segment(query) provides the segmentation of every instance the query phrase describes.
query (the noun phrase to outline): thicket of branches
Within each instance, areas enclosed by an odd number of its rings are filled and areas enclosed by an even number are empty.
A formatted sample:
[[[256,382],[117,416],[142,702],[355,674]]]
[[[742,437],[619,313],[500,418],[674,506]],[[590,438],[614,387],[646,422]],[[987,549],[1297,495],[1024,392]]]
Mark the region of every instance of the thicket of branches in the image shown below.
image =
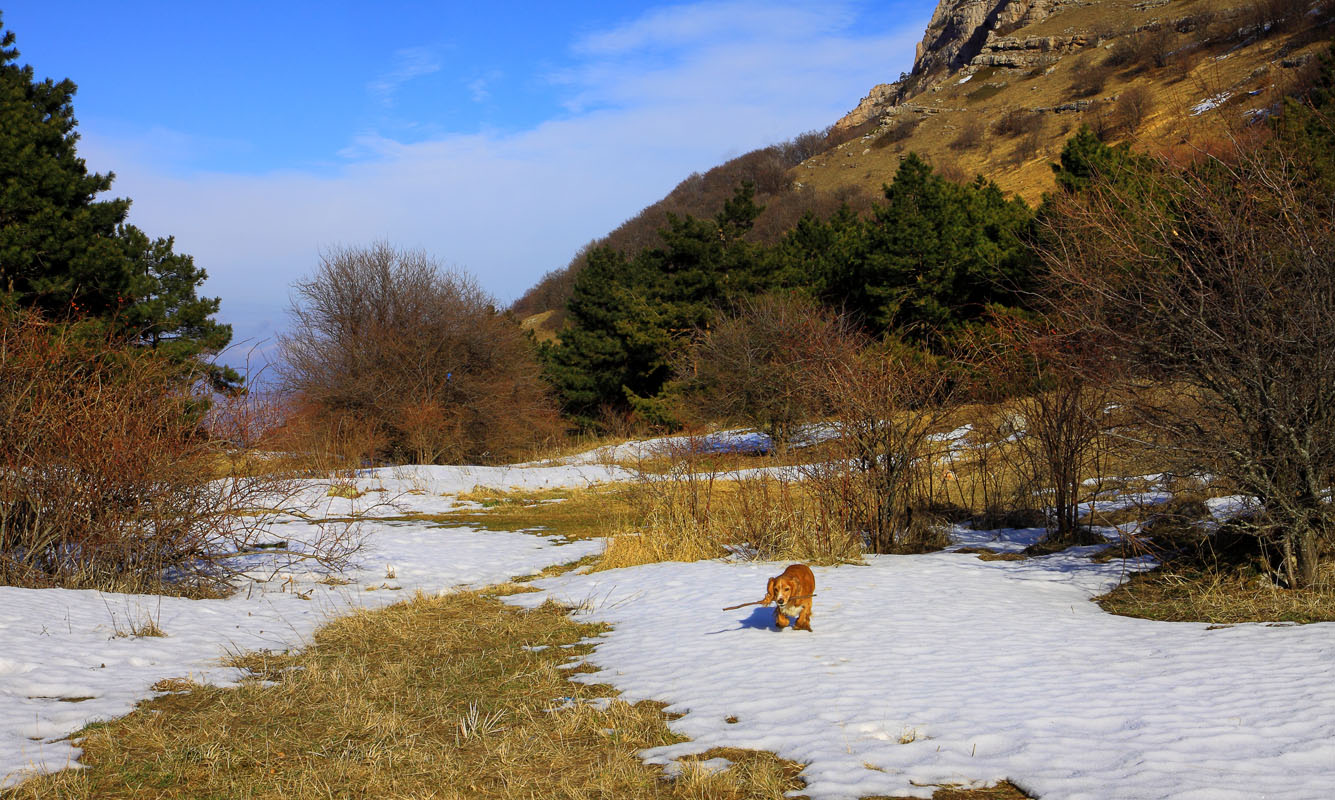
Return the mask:
[[[830,410],[829,398],[815,388],[834,365],[848,359],[861,341],[848,321],[812,300],[795,295],[773,294],[743,301],[736,312],[722,317],[710,328],[700,332],[678,366],[679,381],[706,419],[745,424],[768,434],[775,449],[784,450],[796,424],[826,416]]]
[[[1103,362],[1122,364],[1142,386],[1133,396],[1138,422],[1166,468],[1179,473],[1218,475],[1259,503],[1260,512],[1241,523],[1271,554],[1272,569],[1291,587],[1308,587],[1317,581],[1320,562],[1331,550],[1335,516],[1329,493],[1335,473],[1335,237],[1335,195],[1326,179],[1332,154],[1284,137],[1259,145],[1241,143],[1227,158],[1211,158],[1184,171],[1144,159],[1109,159],[1084,191],[1061,197],[1047,219],[1052,243],[1042,252],[1052,275],[1053,310],[1100,347]]]
[[[37,587],[50,586],[148,592],[185,592],[221,589],[229,576],[226,558],[247,548],[263,518],[235,513],[254,507],[279,505],[289,488],[280,477],[221,479],[222,443],[201,427],[202,398],[181,378],[179,365],[162,353],[109,343],[97,330],[47,323],[30,314],[0,315],[0,477],[0,583]]]
[[[511,316],[498,312],[493,301],[468,275],[444,269],[423,253],[397,250],[382,242],[367,247],[334,249],[324,254],[314,275],[296,285],[290,332],[280,338],[281,377],[286,390],[296,397],[306,417],[290,424],[319,432],[316,441],[339,437],[349,430],[363,443],[361,457],[423,463],[474,463],[506,461],[561,430],[527,339]]]

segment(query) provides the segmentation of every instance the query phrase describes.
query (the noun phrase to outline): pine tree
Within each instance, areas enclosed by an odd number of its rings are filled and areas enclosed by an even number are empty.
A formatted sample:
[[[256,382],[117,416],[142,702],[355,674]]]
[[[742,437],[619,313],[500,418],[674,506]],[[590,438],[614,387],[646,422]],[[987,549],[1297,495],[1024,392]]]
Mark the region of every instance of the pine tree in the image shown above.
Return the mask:
[[[1059,189],[1070,194],[1086,189],[1095,178],[1110,180],[1133,180],[1152,167],[1148,158],[1131,152],[1129,143],[1124,142],[1115,146],[1105,145],[1088,125],[1083,125],[1080,130],[1067,141],[1060,155],[1059,163],[1051,165]]]
[[[873,332],[893,331],[898,335],[926,344],[938,344],[960,326],[983,316],[989,303],[1016,304],[1032,277],[1035,262],[1026,241],[1034,216],[1022,199],[1007,200],[995,183],[980,179],[969,185],[957,185],[939,176],[919,157],[911,153],[901,164],[893,182],[885,188],[885,203],[876,207],[870,219],[859,222],[846,213],[823,232],[810,222],[793,233],[809,241],[802,249],[834,248],[833,253],[813,254],[819,261],[820,293],[828,304],[848,309]]]
[[[560,334],[560,345],[543,350],[547,377],[556,389],[567,412],[585,425],[592,424],[603,408],[626,410],[642,400],[658,395],[672,374],[672,362],[696,330],[706,326],[719,308],[755,292],[762,283],[762,249],[744,239],[762,209],[753,202],[754,188],[744,184],[713,220],[668,215],[668,224],[659,231],[660,244],[629,258],[606,246],[588,253],[567,305],[569,326]]]
[[[77,86],[71,81],[36,80],[32,66],[18,66],[14,33],[0,28],[0,297],[5,305],[29,308],[52,320],[89,320],[121,340],[164,350],[185,365],[200,355],[219,352],[231,339],[231,328],[212,319],[220,304],[218,298],[199,298],[195,292],[206,276],[189,255],[174,253],[172,238],[151,238],[125,220],[131,203],[127,198],[95,199],[110,189],[114,174],[90,173],[75,149],[78,138],[72,102]],[[239,377],[228,368],[210,368],[209,376],[218,387],[239,385]]]

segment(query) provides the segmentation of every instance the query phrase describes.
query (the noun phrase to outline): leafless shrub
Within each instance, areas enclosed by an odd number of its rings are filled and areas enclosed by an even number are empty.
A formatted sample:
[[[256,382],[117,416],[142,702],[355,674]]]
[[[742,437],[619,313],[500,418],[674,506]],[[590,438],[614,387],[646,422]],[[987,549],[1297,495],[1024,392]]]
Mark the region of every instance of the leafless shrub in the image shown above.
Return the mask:
[[[1099,354],[1086,347],[1079,334],[1014,316],[997,316],[990,330],[993,338],[976,340],[970,359],[984,376],[978,383],[986,388],[980,399],[990,400],[1011,429],[1007,437],[1014,445],[1002,453],[1008,454],[1016,472],[1025,477],[1024,485],[1040,488],[1050,502],[1049,541],[1058,545],[1078,542],[1081,500],[1086,499],[1085,480],[1099,481],[1109,450],[1108,432],[1117,420],[1111,413],[1115,383],[1099,361]]]
[[[1142,85],[1135,85],[1122,92],[1115,103],[1113,113],[1119,125],[1125,133],[1132,134],[1138,129],[1153,111],[1154,105],[1153,95],[1149,89]]]
[[[960,127],[957,136],[949,144],[950,149],[957,151],[973,150],[983,143],[986,131],[986,126],[981,116],[976,114],[968,114]]]
[[[1094,64],[1086,61],[1076,65],[1074,72],[1075,76],[1070,87],[1071,95],[1078,99],[1090,98],[1102,93],[1107,82],[1111,76],[1114,68],[1104,63]]]
[[[496,311],[493,301],[467,275],[442,271],[435,261],[421,253],[396,251],[384,242],[365,248],[335,249],[324,255],[314,277],[296,285],[292,332],[280,338],[284,386],[301,400],[309,419],[326,439],[357,441],[376,446],[378,457],[422,463],[501,461],[560,430],[526,338],[513,319]]]
[[[1148,69],[1159,69],[1169,66],[1176,54],[1177,36],[1174,29],[1166,25],[1160,25],[1154,28],[1138,31],[1118,38],[1104,62],[1107,67],[1130,70],[1136,72]]]
[[[809,468],[809,478],[828,513],[838,518],[845,529],[863,536],[870,551],[879,553],[918,552],[941,548],[947,541],[939,522],[922,512],[930,493],[925,486],[934,467],[929,457],[929,436],[948,414],[951,383],[944,371],[921,354],[894,344],[863,349],[856,357],[830,365],[819,389],[827,396],[839,434],[835,459]]]
[[[24,316],[0,318],[0,443],[0,582],[20,585],[179,593],[225,590],[230,573],[227,559],[249,548],[265,519],[257,509],[281,504],[294,487],[277,474],[229,474],[226,450],[235,440],[226,435],[246,422],[240,410],[201,420],[205,398],[195,393],[179,367],[152,353],[115,345],[71,326],[55,326]],[[244,403],[241,396],[216,399],[220,403]]]
[[[953,183],[962,184],[970,180],[970,175],[961,167],[957,161],[941,159],[933,163],[933,167],[937,175],[944,179]]]
[[[994,123],[992,129],[997,135],[1013,138],[1036,132],[1042,129],[1043,118],[1041,112],[1037,112],[1026,109],[1017,108],[1007,112]]]
[[[821,416],[826,398],[811,389],[813,380],[826,372],[831,364],[847,358],[854,341],[849,323],[812,301],[795,296],[769,295],[746,301],[737,312],[722,319],[709,330],[700,333],[678,371],[706,418],[748,424],[768,434],[777,449],[785,449],[792,427],[799,422]]]
[[[922,122],[922,116],[916,114],[896,121],[885,128],[872,142],[871,146],[876,149],[884,148],[901,142],[910,137]]]
[[[1013,155],[1014,160],[1020,163],[1026,162],[1038,156],[1041,150],[1048,141],[1043,135],[1040,129],[1024,135],[1017,143]]]

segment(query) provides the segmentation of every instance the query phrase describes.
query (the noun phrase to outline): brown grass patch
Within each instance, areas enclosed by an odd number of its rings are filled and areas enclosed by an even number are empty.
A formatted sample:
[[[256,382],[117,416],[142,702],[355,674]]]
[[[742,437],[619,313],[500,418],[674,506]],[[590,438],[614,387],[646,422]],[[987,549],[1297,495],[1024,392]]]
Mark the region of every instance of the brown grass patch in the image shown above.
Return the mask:
[[[563,489],[534,492],[500,492],[493,490],[480,490],[458,497],[483,504],[484,509],[459,511],[412,517],[445,525],[474,525],[500,531],[538,531],[575,540],[608,536],[627,527],[634,513],[623,487],[612,486],[583,489]]]
[[[1016,552],[1004,552],[982,547],[966,547],[955,550],[954,552],[970,554],[976,554],[981,561],[1018,561],[1025,560],[1030,557],[1024,553]]]
[[[1135,574],[1112,591],[1095,599],[1104,610],[1115,614],[1164,621],[1188,621],[1228,624],[1251,622],[1304,623],[1335,621],[1335,592],[1316,590],[1290,590],[1278,587],[1267,576],[1242,570],[1225,571],[1162,568]]]
[[[710,475],[688,474],[643,480],[629,488],[626,495],[638,525],[612,536],[598,568],[609,569],[665,561],[694,561],[727,556],[730,552],[751,554],[763,559],[788,559],[824,564],[861,561],[861,541],[843,530],[840,522],[824,508],[809,482],[764,478],[729,480]]]
[[[337,620],[317,633],[312,647],[298,654],[250,654],[233,661],[251,667],[254,678],[230,689],[200,686],[145,702],[127,718],[87,728],[80,736],[85,768],[35,778],[0,795],[6,798],[186,798],[209,797],[286,798],[367,797],[510,798],[777,798],[802,786],[796,775],[800,766],[766,753],[728,751],[736,765],[716,774],[689,769],[672,782],[639,760],[639,750],[681,740],[669,731],[659,705],[614,702],[603,712],[587,705],[607,689],[571,683],[557,665],[587,651],[587,647],[563,648],[603,629],[575,623],[555,605],[524,612],[474,592],[436,598],[417,597],[409,602]]]

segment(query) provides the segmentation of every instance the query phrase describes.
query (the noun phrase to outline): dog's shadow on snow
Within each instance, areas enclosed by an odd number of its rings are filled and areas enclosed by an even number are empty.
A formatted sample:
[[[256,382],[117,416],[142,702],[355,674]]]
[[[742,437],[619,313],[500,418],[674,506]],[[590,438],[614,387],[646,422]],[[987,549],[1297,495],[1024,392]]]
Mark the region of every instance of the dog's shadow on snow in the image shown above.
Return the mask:
[[[711,632],[710,635],[725,633],[736,630],[751,629],[774,630],[774,609],[769,607],[760,607],[752,610],[748,616],[738,620],[738,626],[734,628],[728,628]]]

